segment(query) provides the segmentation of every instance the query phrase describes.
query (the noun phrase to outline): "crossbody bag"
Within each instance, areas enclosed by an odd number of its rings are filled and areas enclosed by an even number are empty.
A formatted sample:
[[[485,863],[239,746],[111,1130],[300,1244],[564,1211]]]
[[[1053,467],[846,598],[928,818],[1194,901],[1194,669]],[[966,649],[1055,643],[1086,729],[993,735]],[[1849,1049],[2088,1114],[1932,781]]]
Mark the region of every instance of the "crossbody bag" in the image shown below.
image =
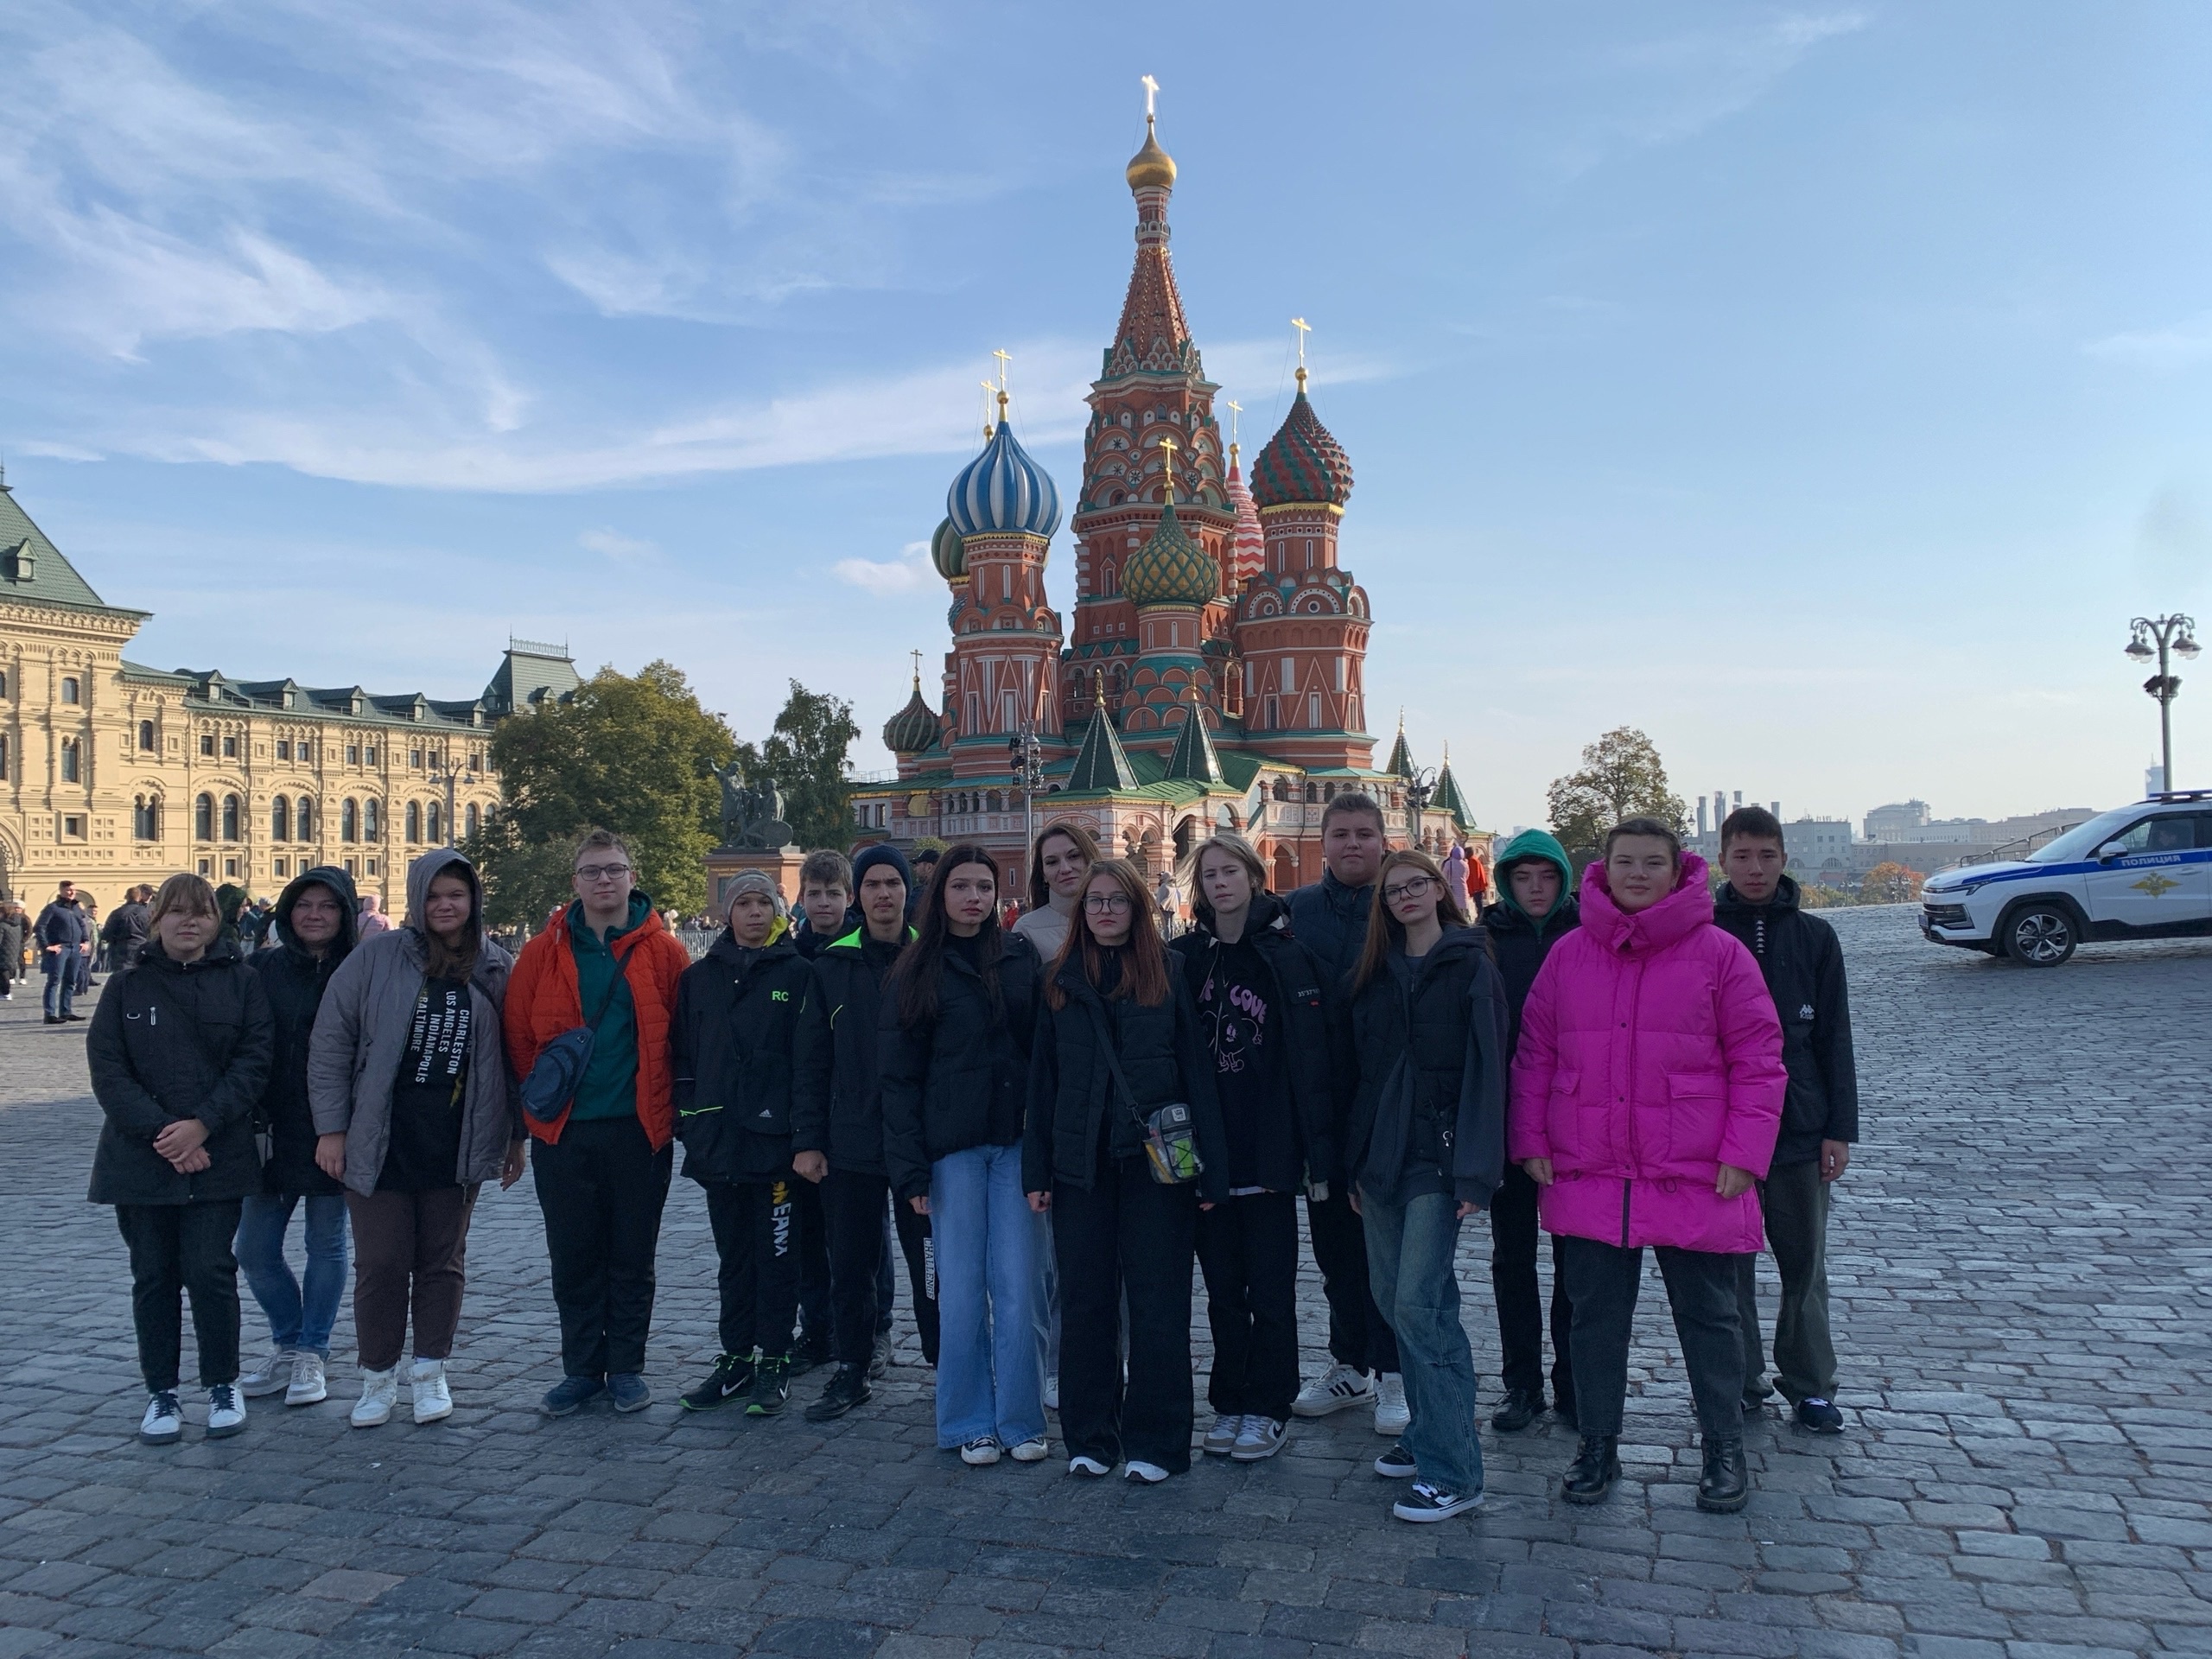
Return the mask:
[[[550,1123],[558,1119],[569,1105],[580,1085],[594,1051],[598,1027],[622,982],[625,958],[617,957],[613,976],[597,1009],[584,1024],[560,1033],[542,1048],[519,1091],[524,1112],[540,1123]]]
[[[1170,1103],[1147,1113],[1133,1095],[1119,1065],[1111,1033],[1103,1012],[1094,1005],[1087,1005],[1114,1083],[1128,1110],[1144,1132],[1144,1148],[1150,1173],[1156,1182],[1173,1185],[1195,1182],[1204,1167],[1195,1141],[1193,1113],[1186,1103]]]

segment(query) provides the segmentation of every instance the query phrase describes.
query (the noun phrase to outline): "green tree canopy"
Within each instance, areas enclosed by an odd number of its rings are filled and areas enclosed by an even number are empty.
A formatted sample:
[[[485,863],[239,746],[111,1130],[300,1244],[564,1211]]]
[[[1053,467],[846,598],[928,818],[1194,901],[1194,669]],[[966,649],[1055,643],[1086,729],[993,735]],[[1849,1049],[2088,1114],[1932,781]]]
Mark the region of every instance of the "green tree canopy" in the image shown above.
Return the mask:
[[[488,914],[494,924],[541,925],[551,908],[570,897],[570,853],[574,842],[590,826],[603,827],[623,837],[633,851],[639,884],[660,906],[693,911],[706,900],[704,856],[716,841],[721,790],[713,774],[731,759],[737,747],[723,717],[703,709],[682,671],[658,659],[631,677],[604,667],[568,702],[505,720],[494,732],[489,752],[502,784],[503,805],[466,849],[485,875]]]
[[[1624,726],[1607,732],[1583,749],[1581,769],[1552,782],[1548,794],[1553,831],[1579,865],[1599,857],[1608,830],[1625,817],[1647,815],[1666,822],[1679,833],[1688,833],[1686,803],[1670,790],[1662,762],[1649,737],[1637,728]]]
[[[847,777],[850,744],[861,734],[849,702],[833,695],[811,692],[792,679],[789,696],[766,741],[758,746],[739,742],[734,752],[748,779],[772,779],[783,792],[794,842],[803,849],[845,849],[853,837]]]

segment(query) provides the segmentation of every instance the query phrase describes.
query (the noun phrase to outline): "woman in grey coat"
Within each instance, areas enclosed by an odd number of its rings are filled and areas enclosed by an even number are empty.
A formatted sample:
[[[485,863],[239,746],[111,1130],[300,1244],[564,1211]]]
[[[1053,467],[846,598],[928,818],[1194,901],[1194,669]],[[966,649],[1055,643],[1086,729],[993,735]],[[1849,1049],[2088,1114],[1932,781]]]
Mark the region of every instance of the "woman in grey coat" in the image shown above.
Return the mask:
[[[365,1428],[387,1421],[397,1401],[398,1368],[411,1308],[415,1332],[410,1398],[416,1423],[439,1421],[453,1410],[445,1369],[460,1316],[467,1226],[479,1188],[488,1179],[510,1186],[524,1171],[524,1130],[518,1093],[501,1039],[501,1010],[512,957],[484,935],[481,883],[469,861],[450,849],[421,856],[408,871],[408,923],[361,943],[331,978],[315,1022],[307,1079],[319,1167],[345,1185],[355,1242],[354,1317],[364,1382],[351,1423]]]

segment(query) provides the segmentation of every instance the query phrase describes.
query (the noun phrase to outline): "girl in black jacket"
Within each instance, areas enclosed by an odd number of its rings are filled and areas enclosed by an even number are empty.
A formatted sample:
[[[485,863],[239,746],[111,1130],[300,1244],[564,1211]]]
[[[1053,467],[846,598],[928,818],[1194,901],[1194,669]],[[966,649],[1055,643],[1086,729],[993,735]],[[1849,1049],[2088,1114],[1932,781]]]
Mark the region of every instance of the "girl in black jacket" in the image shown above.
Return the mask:
[[[259,1190],[262,1176],[252,1116],[271,1065],[274,1029],[262,984],[232,945],[219,941],[219,918],[213,888],[197,875],[176,874],[162,884],[150,912],[150,937],[137,966],[118,976],[99,1001],[87,1037],[93,1091],[104,1111],[88,1198],[113,1206],[132,1262],[134,1321],[149,1400],[139,1435],[148,1444],[175,1444],[182,1435],[179,1388],[182,1294],[189,1290],[202,1383],[209,1389],[208,1437],[235,1435],[245,1427],[245,1410],[238,1389],[240,1317],[233,1242],[245,1197]]]
[[[938,1443],[974,1466],[995,1463],[1005,1448],[1021,1462],[1041,1460],[1048,1447],[1030,1304],[1033,1223],[1023,1198],[1021,1152],[1024,1095],[1042,969],[1028,941],[999,930],[996,868],[981,848],[962,844],[944,855],[924,902],[918,934],[885,980],[880,1019],[880,1070],[887,1167],[897,1199],[931,1218],[937,1267],[939,1345],[936,1399]]]
[[[1061,1418],[1073,1473],[1103,1477],[1126,1453],[1128,1478],[1150,1484],[1188,1470],[1193,1408],[1189,1334],[1194,1236],[1199,1211],[1228,1198],[1228,1166],[1214,1085],[1214,1067],[1189,988],[1167,962],[1147,883],[1134,864],[1116,859],[1092,867],[1079,912],[1050,982],[1031,1069],[1024,1179],[1032,1208],[1052,1214],[1062,1296]],[[1201,1168],[1196,1181],[1156,1181],[1147,1150],[1147,1119],[1165,1106],[1185,1107]],[[1117,1338],[1124,1291],[1129,1326],[1126,1389]]]
[[[1265,865],[1242,836],[1224,833],[1200,844],[1192,861],[1194,927],[1168,944],[1193,1000],[1213,1061],[1226,1150],[1229,1199],[1198,1217],[1196,1249],[1205,1281],[1215,1355],[1207,1397],[1217,1416],[1202,1445],[1208,1453],[1254,1462],[1281,1449],[1299,1385],[1296,1300],[1298,1192],[1331,1182],[1332,1098],[1330,1034],[1319,966],[1288,931],[1287,907],[1266,889]]]

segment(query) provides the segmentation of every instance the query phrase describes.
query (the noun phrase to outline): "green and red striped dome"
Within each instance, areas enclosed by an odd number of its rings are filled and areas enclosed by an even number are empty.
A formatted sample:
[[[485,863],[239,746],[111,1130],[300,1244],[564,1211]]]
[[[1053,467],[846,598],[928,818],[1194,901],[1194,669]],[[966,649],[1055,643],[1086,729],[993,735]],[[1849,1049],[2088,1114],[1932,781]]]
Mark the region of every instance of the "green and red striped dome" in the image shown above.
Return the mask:
[[[1261,508],[1315,504],[1343,507],[1353,486],[1352,469],[1346,452],[1319,421],[1306,396],[1300,370],[1300,383],[1292,409],[1281,428],[1257,455],[1252,467],[1250,487],[1254,500]]]

